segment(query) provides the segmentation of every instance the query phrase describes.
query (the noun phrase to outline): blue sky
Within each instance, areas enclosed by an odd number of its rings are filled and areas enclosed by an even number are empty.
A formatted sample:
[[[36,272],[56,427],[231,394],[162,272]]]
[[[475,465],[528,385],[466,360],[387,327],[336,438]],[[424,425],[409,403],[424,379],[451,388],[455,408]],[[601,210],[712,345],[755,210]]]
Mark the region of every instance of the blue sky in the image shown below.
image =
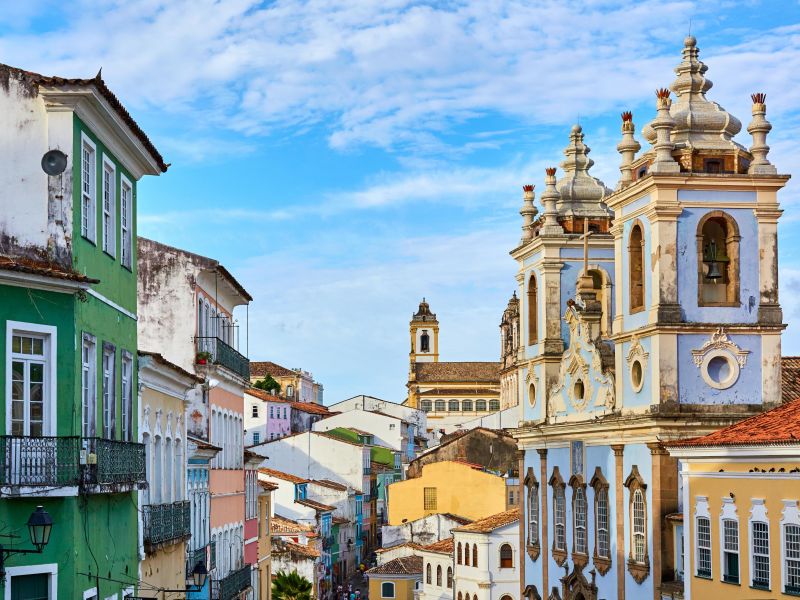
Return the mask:
[[[654,89],[670,84],[690,25],[714,85],[708,96],[748,123],[751,92],[766,91],[772,159],[782,173],[800,173],[800,7],[792,1],[715,2],[606,0],[560,1],[415,2],[402,0],[279,2],[188,0],[75,1],[69,3],[34,0],[6,5],[0,13],[0,61],[49,74],[89,77],[99,70],[173,166],[165,176],[144,180],[139,187],[139,233],[223,261],[256,298],[250,308],[250,358],[310,369],[325,386],[327,403],[361,392],[402,401],[407,377],[408,319],[423,295],[440,318],[442,360],[498,360],[499,318],[515,285],[515,264],[507,253],[519,239],[521,185],[534,182],[541,191],[544,167],[559,163],[571,124],[581,121],[596,164],[592,172],[613,188],[618,175],[619,112],[630,108],[639,129],[654,116]],[[796,180],[781,195],[781,299],[788,328],[783,354],[800,354],[800,198]],[[749,146],[747,132],[736,139]]]

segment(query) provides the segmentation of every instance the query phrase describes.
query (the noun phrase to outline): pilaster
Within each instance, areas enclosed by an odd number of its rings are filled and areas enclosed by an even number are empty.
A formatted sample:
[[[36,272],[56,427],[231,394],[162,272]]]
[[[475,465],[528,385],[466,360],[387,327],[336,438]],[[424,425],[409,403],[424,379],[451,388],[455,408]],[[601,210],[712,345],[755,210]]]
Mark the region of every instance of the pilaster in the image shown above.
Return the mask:
[[[778,251],[777,224],[782,211],[778,208],[775,191],[758,191],[757,196],[758,207],[755,211],[758,227],[759,261],[759,307],[758,318],[760,323],[767,324],[782,324],[782,311],[779,304],[778,293]]]
[[[518,553],[519,559],[519,598],[522,600],[525,587],[525,564],[527,553],[525,550],[526,546],[526,539],[525,530],[529,521],[525,518],[527,497],[524,484],[525,476],[525,451],[519,449],[517,452],[518,470],[519,526],[519,549]]]
[[[615,461],[615,482],[616,544],[617,600],[625,600],[625,564],[626,560],[625,553],[624,526],[624,475],[623,468],[624,444],[610,445],[614,453]]]

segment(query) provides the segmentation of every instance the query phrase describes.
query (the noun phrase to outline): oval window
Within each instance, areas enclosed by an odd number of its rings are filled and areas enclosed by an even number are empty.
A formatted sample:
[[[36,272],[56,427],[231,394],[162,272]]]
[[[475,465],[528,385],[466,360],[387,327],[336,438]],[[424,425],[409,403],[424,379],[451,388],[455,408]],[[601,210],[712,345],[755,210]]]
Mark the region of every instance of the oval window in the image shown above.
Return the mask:
[[[634,389],[637,392],[641,390],[643,382],[643,371],[641,362],[639,360],[635,360],[631,366],[631,382]]]
[[[577,400],[583,400],[585,391],[584,389],[584,385],[581,379],[578,379],[574,385],[574,398]]]
[[[529,387],[529,402],[531,406],[535,406],[536,402],[536,390],[535,386],[532,382]]]

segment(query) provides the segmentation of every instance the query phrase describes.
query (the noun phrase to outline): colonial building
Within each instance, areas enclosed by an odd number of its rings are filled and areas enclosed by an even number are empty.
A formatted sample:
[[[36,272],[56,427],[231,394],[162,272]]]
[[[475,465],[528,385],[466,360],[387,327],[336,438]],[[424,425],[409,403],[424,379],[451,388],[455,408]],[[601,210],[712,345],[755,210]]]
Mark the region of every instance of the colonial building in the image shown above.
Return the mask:
[[[396,558],[373,568],[367,571],[366,575],[369,581],[369,597],[384,600],[414,600],[415,592],[421,586],[423,559],[419,556],[411,555]]]
[[[11,545],[31,553],[10,555],[5,561],[4,591],[7,598],[105,598],[134,593],[139,560],[137,489],[145,487],[145,447],[138,442],[137,270],[136,211],[140,178],[165,172],[168,164],[100,76],[83,80],[50,77],[0,64],[0,215],[0,348],[5,366],[0,373],[5,408],[0,411],[0,518],[5,534],[19,532],[23,539],[1,538],[5,553]],[[40,553],[35,553],[25,524],[39,505],[53,518],[52,534]]]
[[[291,402],[278,396],[268,393],[256,388],[249,388],[245,393],[245,411],[244,421],[246,446],[256,445],[262,442],[272,440],[290,435],[291,431],[292,413]]]
[[[431,312],[429,304],[423,299],[410,323],[411,350],[409,355],[410,363],[406,406],[427,412],[427,426],[429,430],[453,431],[463,422],[484,414],[500,410],[500,362],[440,362],[439,357],[439,324],[435,314]]]
[[[491,472],[503,475],[510,473],[516,473],[518,468],[516,440],[510,434],[502,430],[478,428],[463,430],[443,437],[440,444],[422,453],[410,463],[406,473],[407,478],[418,477],[424,465],[445,461],[459,461],[479,465]]]
[[[262,380],[267,376],[271,376],[280,386],[279,396],[293,401],[323,405],[323,385],[315,381],[312,373],[299,368],[289,369],[275,363],[267,361],[255,361],[250,363],[250,379],[252,383]]]
[[[532,188],[524,188],[522,240],[511,253],[520,268],[517,274],[521,336],[517,375],[524,423],[515,433],[520,449],[521,496],[525,497],[520,572],[528,598],[655,598],[674,593],[677,541],[667,516],[687,510],[679,494],[677,461],[666,452],[661,442],[692,434],[703,435],[781,401],[781,318],[777,281],[777,223],[781,212],[776,195],[789,179],[768,162],[764,94],[754,94],[749,149],[732,138],[741,130],[741,121],[705,97],[711,86],[694,37],[687,37],[672,87],[656,91],[656,118],[642,130],[651,147],[640,155],[631,113],[622,114],[621,178],[613,191],[588,173],[592,164],[581,126],[572,127],[559,179],[555,167],[546,170],[542,215],[536,219]]]

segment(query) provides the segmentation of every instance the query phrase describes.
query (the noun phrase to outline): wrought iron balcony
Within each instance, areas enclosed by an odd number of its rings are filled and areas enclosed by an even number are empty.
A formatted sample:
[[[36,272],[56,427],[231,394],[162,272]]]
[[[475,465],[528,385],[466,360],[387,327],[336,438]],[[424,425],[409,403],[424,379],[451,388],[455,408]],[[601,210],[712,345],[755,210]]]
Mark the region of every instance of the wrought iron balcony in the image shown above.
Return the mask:
[[[207,570],[210,570],[208,558],[208,552],[210,545],[208,544],[194,550],[190,550],[187,554],[187,566],[186,573],[192,573],[195,566],[199,563],[203,564]]]
[[[49,436],[41,437],[17,436],[0,436],[0,486],[59,488],[77,486],[80,481],[80,458],[81,438],[76,436],[68,437]]]
[[[244,379],[249,380],[250,375],[249,364],[249,360],[232,347],[217,337],[196,337],[198,360],[209,360],[211,363],[220,365],[234,372]],[[207,359],[200,358],[206,354],[210,357]]]
[[[244,591],[251,587],[251,568],[248,564],[243,567],[230,573],[225,577],[217,582],[217,593],[215,597],[218,600],[231,600],[235,598]]]
[[[146,484],[145,457],[145,448],[143,444],[139,443],[97,438],[85,438],[83,442],[86,455],[87,468],[84,483],[90,486],[100,486],[104,492],[109,488],[113,491],[137,488],[143,488]]]
[[[191,535],[190,504],[187,500],[178,502],[152,505],[145,505],[143,513],[144,531],[144,544],[152,548],[169,542],[182,540]]]

